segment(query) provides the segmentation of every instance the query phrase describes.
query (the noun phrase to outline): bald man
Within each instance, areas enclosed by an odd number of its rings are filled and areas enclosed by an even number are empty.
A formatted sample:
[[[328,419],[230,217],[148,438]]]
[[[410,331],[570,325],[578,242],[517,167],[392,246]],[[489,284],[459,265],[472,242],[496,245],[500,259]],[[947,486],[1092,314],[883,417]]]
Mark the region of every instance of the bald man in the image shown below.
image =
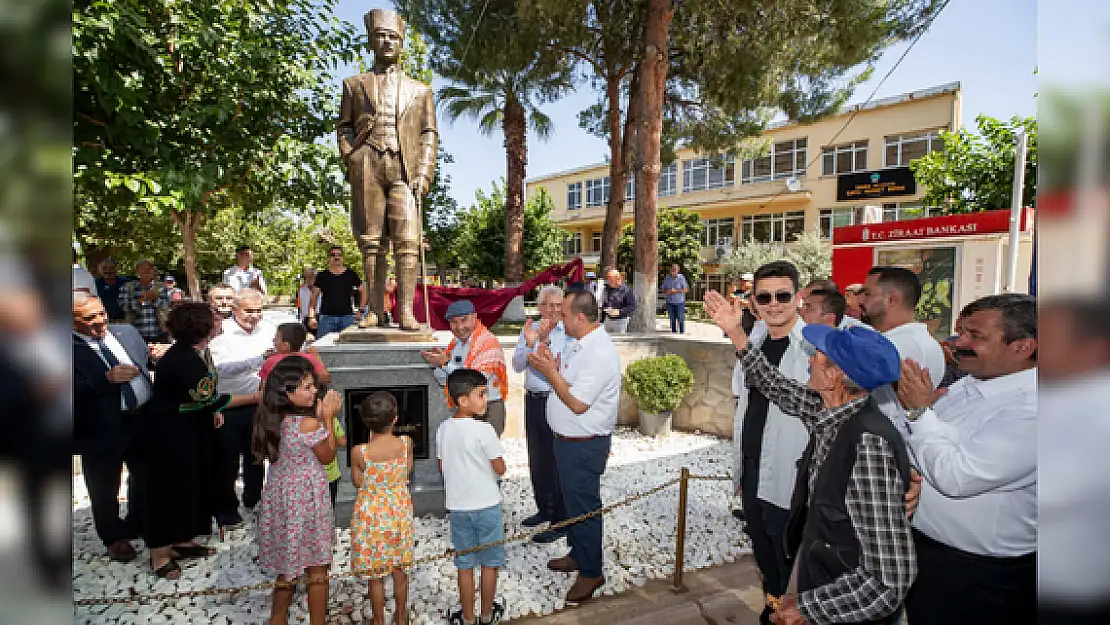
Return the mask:
[[[143,510],[144,473],[136,435],[153,390],[149,368],[150,356],[147,344],[134,326],[127,324],[109,325],[105,309],[99,298],[82,293],[75,293],[73,306],[74,436],[76,451],[81,457],[82,469],[91,501],[94,525],[112,560],[126,562],[135,559],[136,553],[130,541],[140,535]],[[119,515],[118,493],[124,463],[129,471],[127,516],[122,520]]]

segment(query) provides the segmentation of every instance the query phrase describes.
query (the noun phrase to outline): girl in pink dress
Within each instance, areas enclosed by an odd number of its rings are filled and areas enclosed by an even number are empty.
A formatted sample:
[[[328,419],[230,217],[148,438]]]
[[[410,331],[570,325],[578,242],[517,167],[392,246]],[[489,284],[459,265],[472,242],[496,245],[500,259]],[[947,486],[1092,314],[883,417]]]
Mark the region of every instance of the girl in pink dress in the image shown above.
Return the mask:
[[[334,524],[325,466],[335,458],[337,447],[332,423],[341,403],[340,395],[332,389],[317,403],[317,379],[312,364],[305,358],[294,355],[279,361],[265,380],[262,402],[254,427],[252,445],[255,462],[270,461],[269,473],[263,490],[258,528],[259,563],[264,571],[283,582],[307,576],[310,625],[324,625],[328,598],[328,572],[333,558]],[[286,625],[293,594],[292,588],[274,588],[270,625]]]

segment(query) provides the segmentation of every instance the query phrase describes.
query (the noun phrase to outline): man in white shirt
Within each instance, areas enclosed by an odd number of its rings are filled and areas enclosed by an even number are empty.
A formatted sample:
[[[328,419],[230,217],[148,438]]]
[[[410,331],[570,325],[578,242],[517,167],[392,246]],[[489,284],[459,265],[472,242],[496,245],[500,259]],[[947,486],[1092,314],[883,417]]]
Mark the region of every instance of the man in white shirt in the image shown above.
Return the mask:
[[[952,345],[961,368],[969,374],[945,390],[934,391],[931,374],[914,361],[905,359],[897,396],[907,410],[907,447],[924,480],[919,506],[913,520],[920,575],[905,601],[909,620],[913,625],[1004,623],[1036,623],[1037,403],[1037,323],[1035,298],[1027,295],[1005,294],[981,298],[964,307],[960,316],[960,334]]]
[[[552,387],[545,377],[528,364],[528,357],[541,345],[545,345],[558,357],[563,352],[568,340],[562,321],[563,290],[556,286],[546,286],[539,291],[538,303],[541,319],[535,322],[527,320],[519,338],[512,359],[512,367],[517,373],[526,372],[525,385],[525,425],[530,475],[537,512],[521,521],[524,527],[532,527],[554,520],[554,495],[556,487],[556,474],[552,431],[547,422],[547,404]],[[565,529],[552,532],[544,532],[533,537],[534,542],[549,543],[565,535]]]
[[[922,291],[920,281],[912,271],[899,267],[878,266],[868,272],[860,297],[861,307],[865,316],[864,321],[886,336],[897,347],[901,360],[909,359],[927,368],[935,389],[943,379],[946,369],[943,350],[924,324],[917,322],[915,310]],[[881,410],[904,435],[905,412],[900,404],[891,385],[876,390],[873,395]]]
[[[231,318],[223,320],[222,333],[210,342],[211,355],[219,373],[218,392],[236,395],[257,393],[260,387],[259,373],[263,363],[265,351],[272,349],[276,328],[262,319],[262,294],[253,288],[243,288],[236,296]],[[253,509],[260,499],[264,476],[263,466],[254,464],[251,449],[252,432],[256,403],[223,410],[225,422],[216,435],[216,464],[213,477],[214,510],[217,522],[222,528],[231,529],[243,524],[238,510],[239,502],[235,493],[235,484],[242,456],[243,493],[242,502],[246,508]]]
[[[241,245],[236,250],[236,264],[223,272],[223,282],[229,284],[237,294],[245,288],[251,288],[257,290],[263,295],[267,295],[267,287],[261,270],[252,266],[253,256],[253,251],[250,245]]]
[[[621,390],[621,363],[619,353],[598,320],[597,299],[589,292],[572,292],[563,301],[563,320],[565,332],[576,341],[558,360],[547,345],[540,345],[528,358],[529,364],[549,382],[552,388],[547,404],[547,419],[553,433],[557,473],[556,518],[563,521],[601,508],[600,480],[605,468],[611,445],[611,433],[616,424]],[[603,523],[600,514],[568,527],[569,554],[549,561],[548,566],[551,570],[568,573],[577,571],[578,575],[566,598],[568,604],[574,605],[589,599],[606,582],[602,572],[603,542]]]

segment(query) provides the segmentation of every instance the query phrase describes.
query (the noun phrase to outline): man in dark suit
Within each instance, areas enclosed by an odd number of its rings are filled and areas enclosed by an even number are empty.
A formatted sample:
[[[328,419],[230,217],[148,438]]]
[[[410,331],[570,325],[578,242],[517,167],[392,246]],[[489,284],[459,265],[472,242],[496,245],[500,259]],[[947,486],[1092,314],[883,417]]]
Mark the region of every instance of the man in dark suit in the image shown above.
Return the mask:
[[[74,328],[73,343],[74,391],[74,437],[92,507],[95,529],[107,548],[110,559],[123,562],[132,561],[137,555],[129,540],[139,536],[144,512],[143,498],[145,486],[137,436],[145,406],[153,396],[149,367],[150,353],[146,343],[136,329],[128,324],[110,325],[103,305],[98,297],[75,294],[73,306]],[[124,462],[129,470],[127,518],[119,517],[118,494]]]

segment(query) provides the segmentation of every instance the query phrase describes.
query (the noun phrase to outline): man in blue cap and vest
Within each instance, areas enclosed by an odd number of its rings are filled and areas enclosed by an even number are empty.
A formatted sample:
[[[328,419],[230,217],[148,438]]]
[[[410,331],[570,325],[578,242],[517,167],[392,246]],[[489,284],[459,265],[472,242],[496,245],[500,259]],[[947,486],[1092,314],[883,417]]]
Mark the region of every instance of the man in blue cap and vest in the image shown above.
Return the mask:
[[[810,441],[800,461],[786,536],[786,556],[793,564],[789,585],[769,620],[784,625],[847,623],[897,623],[903,600],[918,571],[905,495],[910,485],[910,467],[903,439],[870,395],[872,390],[898,381],[901,367],[897,348],[884,335],[864,327],[841,329],[820,325],[805,326],[801,334],[814,349],[810,359],[810,378],[804,385],[784,375],[767,361],[761,350],[749,348],[748,337],[741,327],[740,308],[714,291],[705,295],[705,311],[732,340],[748,386],[758,389],[785,413],[799,417],[810,432]]]

